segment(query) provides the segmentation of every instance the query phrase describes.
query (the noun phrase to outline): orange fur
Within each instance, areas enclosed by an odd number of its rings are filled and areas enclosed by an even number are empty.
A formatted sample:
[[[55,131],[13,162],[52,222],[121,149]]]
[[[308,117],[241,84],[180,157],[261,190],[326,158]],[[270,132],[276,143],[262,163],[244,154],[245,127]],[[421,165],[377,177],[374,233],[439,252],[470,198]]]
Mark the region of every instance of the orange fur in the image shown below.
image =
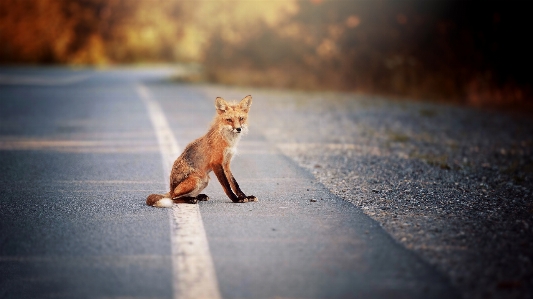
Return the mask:
[[[252,96],[247,96],[238,103],[229,103],[220,97],[216,99],[215,104],[217,113],[211,126],[206,134],[187,145],[184,151],[174,162],[170,176],[170,192],[166,194],[152,194],[147,197],[146,204],[152,206],[165,206],[157,204],[160,200],[169,198],[176,202],[184,202],[195,203],[199,200],[207,200],[208,196],[199,193],[208,185],[210,171],[214,172],[228,197],[234,202],[258,201],[255,196],[246,196],[241,190],[230,169],[230,163],[242,134],[246,133],[248,129],[247,117],[252,101]]]

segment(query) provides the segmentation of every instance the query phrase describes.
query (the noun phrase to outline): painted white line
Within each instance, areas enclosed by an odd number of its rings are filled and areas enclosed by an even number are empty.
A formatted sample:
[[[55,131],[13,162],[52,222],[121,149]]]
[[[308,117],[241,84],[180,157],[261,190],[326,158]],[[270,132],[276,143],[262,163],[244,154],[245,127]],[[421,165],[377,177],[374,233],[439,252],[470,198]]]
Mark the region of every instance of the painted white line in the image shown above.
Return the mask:
[[[89,74],[71,75],[63,77],[52,78],[48,77],[26,76],[18,75],[10,75],[0,74],[0,85],[22,85],[45,86],[64,86],[80,82],[88,79],[91,75]]]
[[[177,142],[169,126],[165,116],[159,104],[154,100],[146,86],[139,82],[136,87],[140,97],[147,108],[151,122],[156,133],[161,154],[166,180],[167,182],[170,171],[174,161],[180,154],[180,150]]]
[[[174,204],[170,214],[172,251],[174,298],[187,299],[220,299],[221,297],[205,231],[199,209],[199,204]],[[136,86],[137,92],[147,108],[153,126],[156,132],[162,158],[166,184],[168,184],[168,177],[174,160],[180,153],[178,145],[159,104],[153,97],[145,85],[139,82]]]

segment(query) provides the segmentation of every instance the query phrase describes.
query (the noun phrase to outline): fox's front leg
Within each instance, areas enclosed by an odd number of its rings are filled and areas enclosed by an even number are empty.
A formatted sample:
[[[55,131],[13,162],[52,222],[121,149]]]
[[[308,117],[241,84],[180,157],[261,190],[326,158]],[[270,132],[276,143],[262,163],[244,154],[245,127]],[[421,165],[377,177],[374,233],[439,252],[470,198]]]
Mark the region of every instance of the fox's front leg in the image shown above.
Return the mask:
[[[245,202],[254,202],[259,200],[254,196],[252,195],[250,196],[246,196],[240,188],[238,184],[231,171],[229,163],[225,163],[223,166],[224,172],[229,181],[231,187],[239,199],[241,199]]]
[[[224,190],[227,196],[234,202],[238,203],[247,202],[249,201],[242,191],[239,193],[241,196],[236,195],[232,190],[230,183],[222,165],[214,165],[213,170]]]

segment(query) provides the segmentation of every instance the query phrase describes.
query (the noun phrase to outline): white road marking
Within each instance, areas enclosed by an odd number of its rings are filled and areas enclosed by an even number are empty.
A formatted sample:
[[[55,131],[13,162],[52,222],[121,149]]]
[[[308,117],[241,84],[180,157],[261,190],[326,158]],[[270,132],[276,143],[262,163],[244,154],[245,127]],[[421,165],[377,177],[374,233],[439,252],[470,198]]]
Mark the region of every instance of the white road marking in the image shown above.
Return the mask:
[[[205,231],[199,209],[199,204],[174,204],[170,214],[170,218],[172,230],[171,236],[172,248],[174,298],[187,299],[220,299],[221,297]],[[153,126],[156,132],[162,158],[166,184],[174,160],[180,153],[179,147],[160,106],[150,93],[147,87],[141,83],[136,84],[137,92],[147,108]]]
[[[91,76],[90,74],[70,75],[62,77],[51,78],[49,77],[27,76],[19,75],[10,75],[0,74],[0,84],[7,85],[22,85],[45,86],[64,86],[76,83],[83,81],[87,79]]]
[[[154,100],[146,86],[141,83],[137,84],[137,91],[143,102],[147,108],[149,115],[151,121],[157,136],[163,163],[163,168],[165,172],[165,177],[169,177],[171,167],[174,161],[180,155],[180,150],[177,142],[169,126],[165,116],[159,104]]]

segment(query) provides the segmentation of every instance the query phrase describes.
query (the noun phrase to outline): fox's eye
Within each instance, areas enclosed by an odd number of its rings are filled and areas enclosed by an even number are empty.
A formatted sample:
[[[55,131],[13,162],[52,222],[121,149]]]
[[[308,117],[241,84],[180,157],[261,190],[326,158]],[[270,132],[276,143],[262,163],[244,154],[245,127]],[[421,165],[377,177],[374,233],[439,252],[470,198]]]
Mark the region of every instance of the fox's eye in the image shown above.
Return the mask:
[[[245,119],[243,117],[239,117],[239,121],[243,121]]]
[[[225,120],[229,123],[232,123],[234,121],[231,119],[227,119]]]

